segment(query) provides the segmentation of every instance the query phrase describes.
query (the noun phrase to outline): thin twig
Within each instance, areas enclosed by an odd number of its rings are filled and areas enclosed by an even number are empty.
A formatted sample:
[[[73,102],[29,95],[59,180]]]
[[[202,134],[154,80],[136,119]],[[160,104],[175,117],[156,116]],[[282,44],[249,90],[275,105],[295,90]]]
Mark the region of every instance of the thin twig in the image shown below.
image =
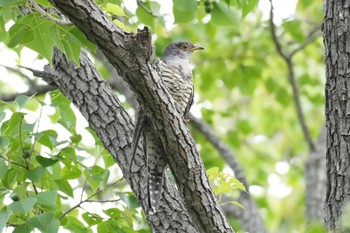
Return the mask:
[[[101,203],[116,202],[121,200],[119,199],[114,199],[110,200],[86,200],[86,202],[96,202]]]
[[[65,212],[61,214],[58,218],[60,220],[68,214],[75,209],[80,207],[83,203],[87,202],[91,202],[94,200],[89,200],[100,193],[106,189],[100,189],[98,190],[87,198],[83,200],[79,200],[81,201],[69,209]],[[123,177],[118,180],[106,186],[106,188],[109,188],[118,183],[123,179]],[[98,202],[109,202],[107,201],[95,201]],[[111,201],[120,201],[118,200],[108,200]]]
[[[286,63],[288,71],[288,80],[291,85],[292,88],[293,98],[295,105],[299,122],[302,128],[303,133],[309,147],[310,151],[314,151],[315,149],[314,143],[311,137],[311,135],[306,123],[303,112],[301,104],[299,91],[295,77],[293,66],[292,57],[294,54],[302,48],[297,49],[293,51],[294,52],[289,54],[284,51],[283,50],[282,46],[278,38],[277,37],[275,26],[273,20],[274,16],[273,11],[273,7],[272,0],[270,0],[271,5],[270,14],[270,21],[269,19],[271,35],[277,51]],[[306,42],[301,45],[304,47],[311,42]]]
[[[7,161],[12,164],[14,164],[25,169],[27,169],[27,167],[26,166],[11,160],[11,159],[4,157],[6,156],[0,155],[0,159],[1,158]]]
[[[18,76],[22,77],[27,80],[30,86],[30,88],[28,89],[35,88],[37,87],[37,85],[34,80],[33,80],[29,77],[23,73],[18,69],[13,68],[5,65],[1,65],[0,63],[0,66],[4,67],[4,68],[13,73],[18,75]]]
[[[308,45],[314,41],[318,38],[320,37],[321,29],[321,25],[319,25],[314,28],[314,29],[310,31],[306,38],[308,38],[305,41],[292,51],[289,55],[290,59],[291,58],[298,52],[303,49]]]
[[[34,8],[36,10],[44,17],[60,25],[68,26],[73,25],[73,23],[69,21],[64,20],[60,20],[52,16],[43,9],[40,5],[35,2],[35,0],[29,0],[29,2]]]

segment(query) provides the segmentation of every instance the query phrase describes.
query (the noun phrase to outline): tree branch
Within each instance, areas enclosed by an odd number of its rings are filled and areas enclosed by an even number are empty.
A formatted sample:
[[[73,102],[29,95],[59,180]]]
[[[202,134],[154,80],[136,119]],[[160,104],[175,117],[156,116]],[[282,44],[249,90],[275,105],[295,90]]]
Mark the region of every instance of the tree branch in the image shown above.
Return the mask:
[[[64,20],[60,20],[54,17],[45,11],[40,5],[35,2],[35,0],[28,0],[30,4],[31,5],[33,6],[35,10],[39,12],[41,15],[42,16],[48,19],[57,24],[67,26],[73,25],[73,23],[69,21]]]
[[[302,50],[308,45],[314,41],[318,38],[320,37],[321,31],[321,25],[317,25],[313,30],[311,30],[306,38],[308,38],[305,41],[292,51],[290,52],[289,57],[291,58],[298,52]]]
[[[180,199],[175,187],[168,182],[166,182],[162,198],[163,200],[159,213],[152,216],[148,215],[148,206],[147,191],[144,186],[143,180],[145,176],[146,167],[145,163],[144,154],[141,147],[139,147],[133,163],[133,174],[129,171],[131,143],[133,124],[131,119],[124,109],[121,104],[108,85],[99,75],[91,62],[86,55],[82,54],[80,67],[68,62],[62,53],[55,49],[54,56],[55,71],[46,65],[45,72],[52,75],[45,75],[46,80],[56,85],[62,92],[66,96],[77,106],[82,114],[87,120],[90,126],[97,134],[106,148],[112,155],[122,170],[124,176],[130,185],[145,213],[151,227],[156,232],[198,232],[184,208],[182,204],[177,201]],[[159,219],[165,218],[160,224]],[[180,227],[178,222],[182,222]]]
[[[287,54],[284,50],[283,52],[282,46],[277,36],[274,23],[273,20],[274,16],[273,11],[273,7],[272,0],[270,0],[271,5],[269,22],[270,26],[271,35],[277,51],[286,63],[288,72],[288,80],[292,88],[293,98],[297,113],[297,116],[303,132],[305,140],[306,140],[310,151],[315,151],[315,147],[308,127],[307,126],[304,116],[301,104],[300,97],[299,89],[296,82],[295,77],[293,66],[292,55],[293,55],[302,48],[293,51],[293,53],[289,54]],[[308,43],[305,43],[301,46],[305,47]]]
[[[207,123],[202,120],[197,118],[190,114],[189,116],[191,125],[192,125],[205,136],[206,139],[213,145],[233,171],[236,178],[243,183],[248,192],[240,191],[240,196],[237,201],[241,203],[244,207],[244,209],[234,205],[228,205],[222,206],[226,216],[233,216],[239,220],[244,230],[248,232],[267,232],[264,222],[260,214],[256,203],[251,196],[249,192],[249,185],[247,179],[241,166],[236,159],[234,154],[230,148],[219,138],[213,130]]]
[[[174,102],[165,86],[162,82],[159,75],[151,62],[152,47],[149,33],[145,30],[139,32],[137,35],[125,33],[110,21],[95,4],[88,0],[73,0],[69,1],[61,0],[51,0],[51,2],[73,22],[79,29],[83,31],[89,40],[94,41],[108,59],[111,64],[116,68],[135,93],[139,102],[142,103],[146,113],[150,118],[153,126],[158,134],[165,149],[168,162],[188,211],[192,219],[199,231],[204,232],[234,232],[233,231],[223,214],[210,187],[206,173],[192,137],[185,123],[176,108]]]

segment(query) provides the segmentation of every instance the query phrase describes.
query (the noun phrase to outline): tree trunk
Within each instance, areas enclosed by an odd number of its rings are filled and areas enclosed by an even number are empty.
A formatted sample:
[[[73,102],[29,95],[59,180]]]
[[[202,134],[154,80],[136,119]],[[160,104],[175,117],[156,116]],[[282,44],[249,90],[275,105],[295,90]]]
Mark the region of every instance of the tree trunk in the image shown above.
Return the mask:
[[[201,232],[233,232],[220,207],[211,188],[202,162],[196,149],[196,145],[190,133],[186,124],[175,107],[174,101],[161,79],[158,72],[152,63],[152,51],[151,38],[148,30],[140,30],[138,34],[126,33],[112,23],[94,3],[88,0],[49,0],[63,13],[86,35],[88,39],[95,43],[132,89],[136,95],[139,102],[144,108],[145,112],[150,118],[152,125],[158,134],[165,149],[169,166],[175,178],[182,199],[179,199],[179,205],[184,204],[196,228]],[[134,175],[135,171],[122,170],[130,175]],[[122,139],[123,146],[131,146],[126,143]]]
[[[310,152],[306,165],[305,170],[306,192],[305,197],[306,213],[306,218],[307,222],[312,222],[323,225],[323,221],[325,216],[324,211],[324,206],[319,204],[324,201],[325,197],[326,183],[326,141],[326,127],[323,125],[320,135],[318,139],[315,143],[315,150]]]
[[[328,229],[341,229],[341,224],[340,219],[350,198],[350,143],[350,71],[349,67],[350,55],[350,0],[336,1],[324,0],[324,9],[325,13],[323,26],[326,63],[326,78],[327,78],[325,91],[326,97],[326,115],[327,137],[327,152],[326,156],[327,176],[327,187],[325,205],[326,215],[325,219]],[[350,219],[343,219],[347,221]]]

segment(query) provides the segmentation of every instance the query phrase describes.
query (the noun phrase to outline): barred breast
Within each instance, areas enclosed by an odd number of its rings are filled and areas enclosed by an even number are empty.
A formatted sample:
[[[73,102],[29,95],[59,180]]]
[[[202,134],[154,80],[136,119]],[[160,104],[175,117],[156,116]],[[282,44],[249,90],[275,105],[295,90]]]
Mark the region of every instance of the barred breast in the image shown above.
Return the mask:
[[[194,91],[192,73],[189,66],[188,69],[181,69],[180,67],[170,66],[160,60],[159,66],[161,73],[162,78],[170,93],[174,99],[177,107],[180,113],[186,118],[193,101],[193,95]]]

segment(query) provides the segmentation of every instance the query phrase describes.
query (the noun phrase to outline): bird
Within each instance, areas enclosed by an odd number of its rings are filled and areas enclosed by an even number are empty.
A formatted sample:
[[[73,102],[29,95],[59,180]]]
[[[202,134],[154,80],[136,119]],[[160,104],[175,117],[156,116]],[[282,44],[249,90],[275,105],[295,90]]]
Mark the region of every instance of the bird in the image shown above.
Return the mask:
[[[157,65],[161,78],[172,97],[175,101],[175,105],[177,109],[182,116],[184,121],[188,123],[188,114],[193,102],[194,91],[192,71],[189,60],[190,56],[194,51],[203,50],[203,47],[195,45],[188,41],[176,41],[169,44],[164,51],[160,60]],[[167,164],[166,153],[157,134],[152,127],[150,120],[141,107],[139,108],[134,131],[132,143],[132,155],[134,158],[141,134],[144,138],[144,143],[143,147],[146,151],[147,165],[147,175],[148,197],[150,212],[152,214],[156,213],[159,207],[162,190],[163,179]]]

